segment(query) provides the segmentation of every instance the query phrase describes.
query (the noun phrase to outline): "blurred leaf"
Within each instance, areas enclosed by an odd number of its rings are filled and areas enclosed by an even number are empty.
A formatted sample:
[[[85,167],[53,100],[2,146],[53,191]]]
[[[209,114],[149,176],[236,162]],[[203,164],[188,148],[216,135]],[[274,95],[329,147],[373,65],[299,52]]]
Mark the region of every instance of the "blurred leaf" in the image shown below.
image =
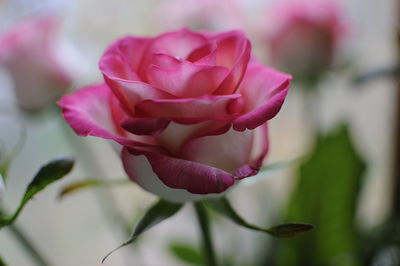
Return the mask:
[[[225,197],[220,197],[222,198],[211,199],[204,201],[207,205],[219,213],[224,215],[229,218],[234,222],[239,225],[247,228],[252,230],[264,232],[269,234],[272,236],[281,238],[282,237],[293,237],[304,233],[313,229],[315,226],[308,224],[296,223],[292,223],[284,224],[276,226],[269,228],[263,228],[249,223],[242,218],[233,208],[230,203]]]
[[[360,75],[355,78],[353,82],[356,85],[362,85],[365,83],[370,81],[374,81],[379,78],[398,78],[400,75],[400,65],[396,65],[388,67],[371,71]]]
[[[102,263],[114,252],[119,249],[134,242],[140,234],[148,230],[159,223],[169,218],[178,212],[184,204],[169,202],[161,199],[149,208],[137,225],[133,233],[127,241],[107,254],[102,260]]]
[[[4,179],[4,183],[5,181],[6,183],[8,170],[12,162],[15,158],[21,151],[25,143],[26,139],[26,129],[22,129],[17,143],[11,151],[0,158],[0,173],[3,177]]]
[[[365,168],[365,164],[356,151],[352,142],[349,130],[347,125],[343,125],[324,136],[319,136],[315,147],[308,160],[300,166],[298,183],[293,193],[288,208],[287,221],[296,220],[303,220],[316,225],[318,229],[304,237],[278,243],[278,249],[274,251],[277,260],[275,264],[284,266],[289,265],[342,265],[351,266],[360,265],[358,256],[358,238],[357,231],[354,227],[354,219],[362,178]]]
[[[74,182],[62,188],[62,189],[59,193],[58,197],[60,200],[66,196],[74,193],[88,188],[99,187],[109,187],[119,185],[133,184],[130,180],[126,179],[116,180],[108,180],[92,179],[88,179],[86,180]]]
[[[301,235],[315,228],[314,227],[314,226],[309,224],[291,223],[286,223],[288,224],[283,224],[269,228],[269,233],[274,236],[284,238],[290,237],[294,237],[300,235]]]
[[[176,242],[174,242],[169,245],[169,251],[184,263],[196,265],[205,265],[205,259],[202,253],[202,251],[192,245],[188,243]]]
[[[43,166],[35,176],[31,182],[26,189],[25,193],[17,209],[14,214],[8,217],[0,217],[0,228],[5,226],[11,223],[15,220],[26,204],[32,197],[49,185],[54,182],[62,178],[71,171],[74,163],[73,158],[65,156],[60,156]]]
[[[0,266],[7,266],[7,265],[2,257],[0,255]]]

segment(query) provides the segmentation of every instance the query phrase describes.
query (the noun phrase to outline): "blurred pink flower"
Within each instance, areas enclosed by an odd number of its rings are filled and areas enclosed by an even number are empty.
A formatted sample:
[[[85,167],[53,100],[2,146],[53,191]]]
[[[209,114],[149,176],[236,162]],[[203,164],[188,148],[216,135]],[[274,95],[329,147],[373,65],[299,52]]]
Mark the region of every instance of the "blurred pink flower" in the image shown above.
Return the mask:
[[[155,11],[157,12],[156,17],[158,22],[158,26],[163,30],[173,30],[178,28],[187,27],[191,29],[202,30],[226,30],[234,28],[244,29],[244,17],[238,4],[235,0],[173,0],[171,1],[166,1]]]
[[[64,93],[71,84],[72,79],[65,63],[67,59],[62,57],[66,55],[64,55],[56,37],[59,25],[56,18],[52,16],[40,16],[27,19],[10,28],[7,32],[1,35],[0,40],[0,65],[4,66],[9,73],[13,81],[16,98],[19,105],[23,109],[32,111],[40,109],[55,100],[55,98]]]
[[[270,51],[270,58],[274,65],[278,66],[294,75],[294,80],[299,79],[312,81],[330,67],[333,61],[334,53],[337,45],[344,33],[343,12],[334,0],[288,0],[280,3],[270,9],[268,15],[268,33],[267,38]]]
[[[205,195],[222,193],[241,179],[255,175],[258,171],[268,151],[267,121],[275,116],[279,111],[288,91],[291,77],[258,63],[255,59],[250,60],[251,52],[251,44],[241,31],[231,31],[214,34],[200,33],[183,29],[179,31],[166,33],[153,38],[127,37],[117,40],[106,51],[100,61],[100,69],[103,74],[105,83],[80,89],[71,95],[64,96],[60,102],[64,117],[77,134],[83,136],[91,135],[113,140],[123,146],[122,158],[125,169],[131,179],[145,189],[163,198],[173,201],[183,201],[199,199]]]

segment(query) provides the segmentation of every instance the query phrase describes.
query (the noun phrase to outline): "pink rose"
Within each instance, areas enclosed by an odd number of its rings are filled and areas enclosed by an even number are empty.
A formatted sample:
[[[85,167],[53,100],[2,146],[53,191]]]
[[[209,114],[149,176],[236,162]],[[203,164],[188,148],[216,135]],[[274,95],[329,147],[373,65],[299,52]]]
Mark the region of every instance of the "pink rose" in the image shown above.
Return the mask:
[[[65,66],[61,53],[55,39],[56,32],[58,28],[58,24],[55,17],[46,16],[42,17],[34,17],[21,22],[10,29],[0,37],[0,65],[4,66],[9,73],[14,83],[15,92],[18,104],[22,108],[28,110],[37,110],[54,101],[56,97],[61,95],[71,85],[71,77]]]
[[[175,32],[169,32],[153,38],[127,37],[117,40],[106,50],[99,64],[104,77],[105,83],[82,88],[71,95],[64,96],[59,103],[65,119],[79,136],[91,135],[114,140],[122,146],[122,159],[125,170],[131,179],[146,190],[172,201],[196,200],[207,194],[222,193],[241,179],[251,176],[257,173],[268,150],[267,121],[278,113],[287,93],[291,77],[262,65],[255,60],[250,60],[251,45],[242,32],[234,31],[213,34],[193,32],[185,29]]]
[[[344,29],[341,17],[342,13],[335,1],[329,0],[289,0],[271,8],[268,18],[269,24],[268,41],[271,59],[275,65],[279,66],[293,74],[295,78],[313,80],[318,77],[331,66],[335,50],[338,43],[343,34]]]

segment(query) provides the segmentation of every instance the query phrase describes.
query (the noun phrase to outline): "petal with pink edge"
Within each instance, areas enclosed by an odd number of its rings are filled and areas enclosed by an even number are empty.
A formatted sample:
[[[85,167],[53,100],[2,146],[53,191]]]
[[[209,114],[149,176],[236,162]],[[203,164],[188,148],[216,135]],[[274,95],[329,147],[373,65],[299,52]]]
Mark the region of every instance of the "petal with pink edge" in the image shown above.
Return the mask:
[[[242,94],[243,114],[236,119],[233,124],[234,130],[243,131],[246,129],[253,129],[259,126],[275,116],[279,111],[283,103],[288,92],[290,85],[291,76],[277,71],[257,63],[254,63],[249,66],[238,92]]]
[[[220,169],[212,167],[199,163],[171,157],[156,153],[144,153],[152,168],[162,182],[171,188],[180,189],[184,189],[191,193],[200,194],[221,193],[234,184],[234,176]]]
[[[120,135],[118,127],[114,122],[113,110],[109,107],[118,108],[118,105],[111,105],[110,102],[111,97],[114,97],[109,88],[104,84],[99,85],[89,86],[81,89],[72,94],[64,96],[58,103],[62,110],[63,115],[65,119],[75,132],[80,136],[95,136],[107,139],[111,139],[123,145],[133,148],[144,146],[154,146],[156,145],[155,141],[144,136],[137,136],[130,134],[126,134],[130,138]]]
[[[256,175],[258,173],[269,150],[269,146],[268,127],[266,122],[265,124],[253,130],[254,131],[254,135],[253,148],[251,154],[251,158],[248,163],[235,170],[234,175],[237,180]]]
[[[237,114],[232,114],[229,107],[232,102],[241,97],[241,94],[233,94],[229,95],[224,95],[218,96],[208,95],[196,98],[174,99],[152,99],[146,100],[136,105],[136,114],[141,117],[153,117],[166,118],[172,120],[176,119],[189,120],[186,122],[199,122],[205,120],[221,119],[222,120],[230,118]]]
[[[124,168],[129,177],[136,183],[141,187],[147,191],[152,193],[160,197],[173,202],[184,202],[201,200],[214,197],[222,196],[225,193],[219,194],[208,194],[204,195],[198,194],[193,194],[184,189],[178,189],[172,188],[164,184],[154,172],[151,165],[147,159],[144,155],[134,155],[130,153],[127,149],[123,149],[122,154],[122,159]]]

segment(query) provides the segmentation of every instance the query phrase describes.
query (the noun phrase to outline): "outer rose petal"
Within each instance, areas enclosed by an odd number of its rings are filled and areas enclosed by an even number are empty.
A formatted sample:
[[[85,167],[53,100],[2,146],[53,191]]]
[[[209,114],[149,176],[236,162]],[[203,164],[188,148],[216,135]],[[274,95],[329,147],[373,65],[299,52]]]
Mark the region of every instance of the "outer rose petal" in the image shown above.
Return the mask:
[[[234,130],[243,131],[246,129],[253,129],[259,126],[275,116],[279,111],[287,94],[290,84],[291,76],[274,70],[257,63],[254,63],[249,66],[238,92],[242,94],[244,107],[243,114],[236,119],[233,124]]]
[[[154,153],[146,153],[143,155],[136,155],[130,154],[128,150],[124,149],[122,152],[122,158],[125,170],[132,179],[140,185],[146,185],[147,174],[146,176],[139,172],[145,171],[148,166],[144,165],[143,156],[145,156],[153,171],[166,186],[176,189],[184,189],[191,193],[198,194],[222,193],[235,183],[233,175],[219,169],[198,163],[175,158],[160,154]],[[144,189],[147,189],[151,192],[163,197],[170,197],[172,196],[158,194],[153,190],[158,190],[160,183],[155,187],[153,179],[153,185],[149,185]],[[138,156],[142,158],[140,164],[138,162]]]
[[[79,136],[95,136],[107,139],[112,139],[123,145],[133,148],[137,148],[143,146],[152,146],[156,145],[152,138],[143,136],[137,136],[130,134],[128,138],[120,135],[118,125],[114,124],[113,113],[110,107],[117,108],[119,107],[116,105],[111,105],[111,97],[114,97],[106,84],[100,84],[102,85],[97,85],[86,87],[77,91],[73,94],[64,96],[58,103],[62,110],[64,118]]]

